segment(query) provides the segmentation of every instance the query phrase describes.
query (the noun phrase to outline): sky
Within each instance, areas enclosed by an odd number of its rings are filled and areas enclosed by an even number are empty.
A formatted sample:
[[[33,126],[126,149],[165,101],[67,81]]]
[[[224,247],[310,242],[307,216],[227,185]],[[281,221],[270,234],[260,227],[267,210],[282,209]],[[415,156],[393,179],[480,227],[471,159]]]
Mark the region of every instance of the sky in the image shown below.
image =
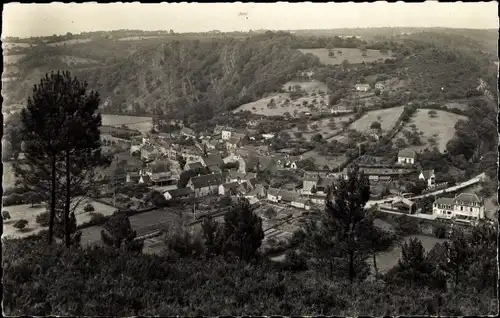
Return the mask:
[[[228,31],[244,31],[261,29],[280,30],[348,28],[367,27],[439,27],[484,29],[498,28],[498,2],[461,2],[441,3],[434,1],[428,1],[424,3],[389,3],[381,1],[373,3],[257,3],[215,3],[209,4],[189,3],[155,4],[127,3],[99,4],[95,3],[73,4],[54,3],[48,4],[27,4],[11,3],[4,5],[2,20],[2,37],[7,36],[23,37],[95,31],[105,31],[121,29],[162,30],[172,29],[176,32],[200,32],[213,30]]]

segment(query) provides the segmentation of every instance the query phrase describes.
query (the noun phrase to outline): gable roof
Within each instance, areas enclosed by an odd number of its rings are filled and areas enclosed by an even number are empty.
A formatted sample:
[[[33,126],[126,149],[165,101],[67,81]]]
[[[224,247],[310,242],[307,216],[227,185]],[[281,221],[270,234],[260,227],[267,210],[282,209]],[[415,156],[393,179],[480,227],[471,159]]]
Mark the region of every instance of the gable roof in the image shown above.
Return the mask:
[[[409,158],[415,159],[416,157],[416,152],[414,150],[406,148],[407,149],[403,149],[398,152],[398,157]]]
[[[169,193],[171,197],[176,198],[174,197],[179,197],[189,195],[193,193],[192,189],[188,187],[184,187],[186,188],[182,188],[165,191]]]
[[[436,204],[453,205],[454,205],[455,201],[451,198],[441,197],[443,198],[438,198],[435,202]]]
[[[434,170],[424,170],[421,172],[423,176],[427,181],[434,173]]]
[[[190,128],[186,127],[184,127],[181,129],[181,133],[188,135],[194,136],[195,134],[194,130]]]
[[[227,142],[233,145],[237,145],[241,140],[241,138],[237,137],[231,137]]]
[[[274,196],[278,196],[280,193],[280,189],[274,188],[269,188],[268,193],[269,195]]]
[[[291,191],[282,190],[281,192],[280,190],[280,194],[281,196],[283,201],[290,202],[292,202],[298,199],[299,197],[297,192]]]
[[[213,154],[208,154],[207,156],[202,158],[202,159],[206,166],[214,166],[223,164],[223,161],[221,155],[218,153],[211,153]]]
[[[240,172],[235,170],[230,170],[228,176],[232,179],[236,179],[240,178],[241,179],[245,179],[245,173]]]
[[[189,168],[190,170],[201,169],[203,167],[202,163],[198,162],[194,162],[186,164]]]
[[[220,167],[218,166],[209,166],[209,168],[210,172],[215,173],[222,173],[222,171]]]
[[[152,181],[150,176],[148,175],[145,175],[141,176],[141,177],[144,183],[151,183]]]
[[[462,193],[458,195],[454,198],[455,202],[463,202],[468,204],[473,203],[481,203],[481,201],[479,197],[475,194],[467,193]]]
[[[237,189],[239,185],[238,182],[231,182],[223,184],[222,185],[225,190],[232,190],[230,189],[234,190]]]
[[[209,175],[204,175],[193,177],[189,180],[193,186],[193,187],[197,189],[206,187],[211,186],[219,185],[223,183],[223,179],[221,174],[207,174]]]

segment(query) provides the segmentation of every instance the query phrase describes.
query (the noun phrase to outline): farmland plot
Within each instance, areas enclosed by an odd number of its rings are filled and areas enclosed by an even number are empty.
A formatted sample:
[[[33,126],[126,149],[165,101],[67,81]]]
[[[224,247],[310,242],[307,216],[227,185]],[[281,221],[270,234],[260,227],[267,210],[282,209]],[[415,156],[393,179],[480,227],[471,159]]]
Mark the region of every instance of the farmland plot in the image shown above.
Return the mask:
[[[393,128],[402,112],[403,112],[404,106],[400,106],[392,108],[377,110],[369,112],[362,117],[358,120],[352,123],[349,127],[350,129],[354,129],[361,132],[366,132],[370,130],[370,127],[373,122],[378,121],[381,125],[382,131],[388,131]]]
[[[329,55],[329,50],[325,48],[321,48],[319,49],[299,49],[302,53],[306,54],[310,53],[318,57],[321,63],[329,65],[340,65],[344,60],[348,60],[349,64],[358,64],[363,62],[367,63],[376,61],[381,59],[384,60],[392,57],[390,54],[383,55],[379,50],[367,50],[366,56],[362,56],[362,52],[358,49],[354,48],[337,48],[333,50],[335,56],[331,57]],[[342,51],[341,55],[338,51]]]
[[[326,118],[319,120],[310,122],[306,124],[307,129],[301,129],[302,127],[295,127],[289,130],[289,131],[294,137],[296,133],[301,133],[302,137],[308,140],[314,135],[320,133],[326,140],[332,136],[340,132],[343,128],[343,123],[347,122],[354,116],[352,115],[350,116],[343,116]],[[331,125],[331,121],[335,123],[335,126]]]

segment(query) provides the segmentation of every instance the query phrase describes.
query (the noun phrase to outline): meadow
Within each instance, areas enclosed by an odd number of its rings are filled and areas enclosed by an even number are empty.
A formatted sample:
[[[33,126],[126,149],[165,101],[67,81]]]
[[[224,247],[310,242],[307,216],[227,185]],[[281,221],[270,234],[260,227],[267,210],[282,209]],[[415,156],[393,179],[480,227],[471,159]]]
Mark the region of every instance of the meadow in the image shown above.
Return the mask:
[[[415,125],[415,131],[422,133],[420,137],[422,144],[417,146],[412,145],[408,146],[418,152],[429,147],[429,138],[434,138],[436,141],[436,148],[442,153],[445,151],[447,142],[452,139],[455,133],[455,125],[458,120],[467,120],[466,116],[459,115],[439,110],[435,110],[437,116],[431,117],[428,113],[430,109],[419,109],[404,127],[404,129],[397,134],[395,138],[404,138],[404,130],[411,131],[413,130],[412,125]]]
[[[325,48],[321,48],[319,49],[299,49],[302,53],[306,54],[310,53],[318,57],[321,63],[329,65],[340,65],[344,60],[348,60],[349,64],[359,64],[363,62],[368,63],[377,61],[381,59],[384,60],[391,57],[390,53],[385,55],[378,50],[367,50],[366,56],[362,56],[362,52],[356,48],[335,48],[333,51],[335,55],[334,57],[329,57],[329,50]],[[338,53],[339,50],[343,53]]]
[[[116,126],[125,125],[129,128],[138,130],[142,132],[149,132],[153,126],[152,119],[151,117],[128,116],[120,115],[116,115],[102,114],[102,126]]]
[[[309,121],[306,125],[307,129],[306,130],[295,127],[287,131],[292,137],[296,139],[296,133],[300,133],[304,139],[309,140],[316,134],[321,134],[324,139],[328,139],[343,130],[343,123],[347,122],[355,115],[346,115],[348,116],[343,116],[326,118],[314,121]],[[335,123],[335,127],[333,130],[330,124],[332,121]]]
[[[3,58],[4,64],[14,64],[16,63],[25,56],[27,55],[25,54],[13,54],[11,55],[4,55]]]
[[[328,97],[326,84],[315,80],[309,81],[289,81],[282,86],[285,93],[278,93],[267,96],[256,101],[241,105],[232,112],[249,111],[255,114],[266,116],[283,116],[286,112],[291,115],[303,112],[312,112],[311,109],[322,110],[328,110]],[[292,88],[297,85],[307,94],[292,100],[290,97],[289,88]],[[268,106],[272,99],[275,103],[275,107],[268,107]],[[318,94],[319,90],[320,91],[324,92],[323,97]]]
[[[368,112],[362,117],[358,120],[349,125],[349,129],[354,129],[361,132],[366,132],[370,130],[370,127],[373,122],[377,121],[381,124],[381,128],[384,132],[388,131],[393,128],[402,112],[403,112],[404,106],[395,107],[386,109],[382,109]]]

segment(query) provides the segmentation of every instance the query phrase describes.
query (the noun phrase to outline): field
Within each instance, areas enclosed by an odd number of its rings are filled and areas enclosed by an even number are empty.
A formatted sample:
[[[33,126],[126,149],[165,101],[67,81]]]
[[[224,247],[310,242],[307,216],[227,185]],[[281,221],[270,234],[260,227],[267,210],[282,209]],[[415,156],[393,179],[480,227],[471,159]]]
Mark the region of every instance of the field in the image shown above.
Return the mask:
[[[351,64],[358,64],[363,62],[367,63],[376,61],[380,59],[384,60],[391,57],[391,54],[384,55],[378,50],[367,50],[367,56],[363,57],[361,52],[359,49],[349,48],[339,48],[333,50],[335,55],[334,57],[329,57],[329,50],[325,48],[320,49],[300,49],[298,50],[305,54],[310,53],[318,57],[321,63],[325,64],[336,65],[340,65],[343,60],[347,60]],[[342,54],[338,53],[338,51],[342,51]]]
[[[90,37],[85,39],[76,39],[61,41],[59,42],[47,43],[48,46],[57,46],[70,45],[74,44],[87,43],[91,41]]]
[[[464,111],[468,109],[467,101],[451,101],[443,105],[449,108],[464,110]]]
[[[44,229],[36,223],[36,216],[44,212],[46,208],[42,205],[37,205],[33,207],[29,204],[25,204],[23,205],[9,206],[2,209],[9,212],[12,219],[4,223],[3,232],[5,236],[20,237],[34,234]],[[114,207],[107,205],[88,199],[83,199],[75,211],[76,218],[79,225],[90,221],[92,213],[82,211],[87,203],[91,203],[95,209],[94,213],[100,213],[104,215],[111,215],[116,210]],[[24,219],[29,222],[26,230],[21,232],[14,228],[13,225],[18,219]]]
[[[311,156],[314,160],[317,168],[322,169],[324,165],[328,165],[329,169],[335,168],[343,164],[347,159],[348,158],[344,155],[332,156],[325,156],[321,155],[314,150],[313,150],[303,153],[302,155],[303,159],[311,158]]]
[[[114,115],[102,114],[102,125],[116,126],[125,125],[129,128],[138,130],[142,132],[149,132],[153,125],[151,117],[124,116],[122,115]]]
[[[5,190],[5,188],[13,187],[15,182],[15,177],[13,172],[11,163],[5,162],[3,162],[3,171],[2,186]]]
[[[371,124],[376,121],[380,122],[382,131],[387,131],[393,128],[402,112],[403,112],[404,107],[402,106],[386,109],[377,110],[369,112],[362,117],[358,120],[352,123],[349,127],[349,129],[354,129],[361,132],[367,132],[370,128]]]
[[[325,84],[314,80],[311,81],[291,81],[283,85],[283,89],[287,92],[289,87],[293,87],[296,85],[300,85],[302,90],[308,94],[291,101],[289,93],[277,93],[259,100],[242,105],[232,112],[249,111],[255,114],[266,116],[281,116],[289,112],[291,115],[302,112],[311,112],[314,107],[315,111],[328,109],[328,95],[326,94],[327,88]],[[275,103],[276,107],[267,107],[271,100],[272,99]],[[320,90],[326,93],[323,96],[317,95]],[[288,98],[289,102],[285,103]],[[308,103],[305,106],[304,103]]]
[[[292,128],[288,131],[291,137],[296,139],[295,133],[300,132],[305,140],[309,140],[314,135],[320,133],[323,137],[323,138],[327,139],[341,131],[343,127],[342,124],[343,122],[347,122],[354,116],[343,116],[326,118],[319,120],[315,121],[311,121],[307,123],[307,130],[302,130],[297,127]],[[333,129],[330,128],[330,121],[335,121],[335,128]],[[313,126],[318,126],[315,130]]]
[[[5,55],[3,56],[4,64],[14,64],[16,63],[26,55],[27,54],[15,54],[11,55]]]
[[[165,36],[132,36],[134,37],[129,37],[119,38],[118,41],[132,41],[137,40],[152,39],[164,37]]]
[[[467,117],[444,111],[436,110],[436,117],[431,118],[428,113],[429,109],[422,109],[417,111],[408,124],[405,125],[405,130],[412,131],[410,127],[413,123],[416,127],[416,131],[423,133],[420,138],[423,144],[419,146],[411,146],[411,148],[418,152],[423,149],[429,147],[428,142],[429,137],[435,138],[437,147],[440,152],[445,152],[447,142],[452,139],[455,133],[455,129],[454,127],[457,121],[461,119],[466,121]],[[396,138],[404,138],[403,130],[396,135]]]

